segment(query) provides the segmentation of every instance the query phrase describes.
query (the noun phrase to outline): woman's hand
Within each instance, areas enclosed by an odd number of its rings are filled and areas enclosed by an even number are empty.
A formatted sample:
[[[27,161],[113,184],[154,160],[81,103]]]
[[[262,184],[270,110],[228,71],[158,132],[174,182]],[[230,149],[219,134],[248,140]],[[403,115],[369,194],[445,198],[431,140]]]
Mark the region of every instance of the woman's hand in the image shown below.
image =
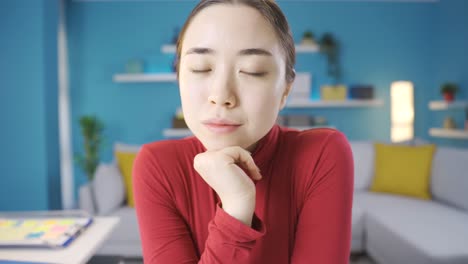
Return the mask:
[[[252,157],[249,152],[238,146],[234,146],[214,151],[208,151],[198,154],[194,159],[194,168],[218,195],[221,200],[223,209],[232,216],[250,226],[255,208],[255,185],[252,179],[256,180],[260,180],[261,176],[258,168],[254,162]]]

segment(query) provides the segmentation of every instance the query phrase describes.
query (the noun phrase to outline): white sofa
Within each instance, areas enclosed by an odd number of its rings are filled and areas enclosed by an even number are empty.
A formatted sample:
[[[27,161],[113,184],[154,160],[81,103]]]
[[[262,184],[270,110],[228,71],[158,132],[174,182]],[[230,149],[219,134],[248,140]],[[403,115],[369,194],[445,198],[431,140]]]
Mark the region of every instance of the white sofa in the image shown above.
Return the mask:
[[[438,147],[434,156],[431,180],[431,189],[433,200],[427,201],[389,194],[373,193],[368,191],[373,175],[374,150],[372,142],[351,142],[355,163],[355,191],[353,204],[352,227],[352,252],[365,252],[380,264],[398,264],[402,263],[419,264],[468,264],[468,150]],[[97,255],[119,255],[127,257],[142,257],[142,252],[140,242],[136,217],[134,209],[126,206],[120,201],[113,210],[107,210],[106,214],[120,216],[120,223],[104,246],[98,251]],[[101,185],[110,186],[104,182],[118,179],[120,176],[110,176],[103,173],[100,177],[96,176],[96,180],[100,179]],[[99,199],[108,199],[113,193],[105,194],[101,193]]]
[[[468,264],[468,150],[438,147],[434,155],[431,174],[431,184],[430,188],[433,199],[429,201],[396,195],[368,192],[369,187],[372,181],[373,173],[374,151],[373,144],[369,142],[351,142],[355,163],[355,191],[353,204],[352,227],[352,252],[364,251],[380,264],[406,263],[417,264]]]

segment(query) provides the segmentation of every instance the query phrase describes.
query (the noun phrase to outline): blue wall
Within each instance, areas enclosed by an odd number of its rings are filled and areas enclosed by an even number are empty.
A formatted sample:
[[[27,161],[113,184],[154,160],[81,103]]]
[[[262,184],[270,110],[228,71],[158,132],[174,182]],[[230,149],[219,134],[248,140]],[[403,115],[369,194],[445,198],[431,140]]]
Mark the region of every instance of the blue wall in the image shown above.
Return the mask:
[[[434,50],[432,56],[433,72],[433,76],[428,96],[428,100],[435,100],[440,97],[439,87],[443,82],[452,81],[458,83],[461,88],[460,93],[456,95],[456,99],[468,100],[468,56],[465,51],[468,46],[468,1],[459,0],[455,1],[446,1],[441,2],[438,6],[436,17],[434,17],[435,25],[433,33],[428,41],[432,42]],[[464,111],[457,109],[433,112],[427,112],[430,127],[442,127],[444,117],[450,116],[454,118],[458,127],[462,127],[466,117]],[[436,144],[458,147],[468,147],[468,140],[432,139]]]
[[[427,130],[433,126],[438,126],[447,112],[432,112],[427,109],[427,101],[440,99],[439,85],[446,80],[457,81],[462,88],[459,98],[468,99],[468,72],[462,52],[468,44],[468,7],[464,0],[445,0],[435,3],[364,3],[279,1],[290,22],[295,40],[299,42],[303,31],[310,29],[318,36],[331,31],[341,43],[343,82],[347,84],[366,83],[375,85],[377,97],[385,100],[385,106],[381,108],[290,110],[284,112],[305,113],[326,116],[329,121],[353,140],[367,139],[388,140],[390,136],[389,90],[391,82],[398,80],[409,80],[415,83],[416,111],[416,136],[445,145],[468,147],[468,142],[455,140],[438,140],[428,137]],[[70,1],[67,8],[69,42],[73,146],[75,152],[82,152],[82,142],[78,122],[80,115],[95,114],[104,121],[106,142],[102,154],[103,161],[112,161],[112,144],[117,141],[136,144],[162,139],[162,131],[171,125],[171,118],[180,104],[177,83],[125,84],[111,82],[115,73],[123,72],[126,61],[132,58],[142,58],[153,71],[169,71],[173,55],[161,54],[160,47],[172,39],[174,26],[180,26],[197,1],[150,1],[80,2]],[[0,63],[1,85],[0,118],[6,129],[1,130],[1,142],[7,151],[2,152],[0,165],[5,173],[0,190],[0,210],[45,209],[59,207],[59,170],[57,113],[56,38],[57,3],[53,1],[10,1],[0,1],[0,49],[4,59]],[[319,86],[330,81],[326,74],[326,60],[321,54],[297,54],[297,71],[310,71],[313,75],[313,97],[318,97]],[[86,181],[84,174],[75,166],[76,187]],[[453,112],[461,126],[463,113]]]
[[[341,63],[343,71],[343,82],[349,85],[361,83],[374,85],[376,89],[376,97],[385,100],[385,107],[376,108],[311,110],[293,111],[311,113],[327,117],[330,123],[342,131],[351,139],[365,139],[386,140],[390,139],[390,117],[389,100],[390,84],[396,80],[411,80],[415,86],[416,109],[415,132],[418,136],[422,135],[425,129],[425,120],[421,114],[424,102],[423,93],[427,90],[427,86],[430,82],[427,77],[428,67],[427,59],[430,55],[430,48],[426,41],[430,32],[434,10],[434,4],[396,3],[312,3],[295,2],[281,4],[290,22],[296,41],[300,40],[302,32],[309,28],[319,36],[326,32],[332,32],[339,41],[341,48]],[[313,91],[313,97],[319,97],[319,90],[321,85],[330,82],[325,73],[325,60],[322,55],[306,55],[298,54],[297,71],[304,71],[311,70],[314,76]]]
[[[0,88],[0,121],[2,125],[0,140],[1,149],[0,156],[0,164],[2,172],[0,190],[0,210],[32,210],[60,208],[58,144],[57,139],[57,107],[56,42],[56,29],[57,23],[53,19],[57,5],[52,1],[9,0],[0,2],[0,50],[2,57],[0,61]]]
[[[417,137],[434,141],[427,132],[436,113],[427,110],[427,101],[440,98],[435,73],[444,68],[448,72],[463,75],[463,67],[450,61],[439,47],[445,43],[440,38],[441,34],[449,38],[459,38],[460,31],[466,32],[461,23],[452,17],[453,12],[468,15],[468,10],[459,8],[464,4],[462,0],[433,3],[350,3],[279,1],[281,6],[289,20],[295,40],[299,42],[304,31],[310,29],[319,37],[325,32],[332,32],[341,43],[341,59],[344,84],[366,83],[375,85],[377,97],[385,101],[385,107],[350,109],[333,109],[285,110],[284,113],[306,113],[328,117],[328,122],[344,132],[352,140],[370,139],[387,141],[390,137],[390,103],[389,98],[390,84],[396,80],[409,80],[414,83],[416,104],[415,133]],[[176,84],[168,83],[136,84],[121,84],[112,82],[112,75],[124,71],[125,62],[132,58],[144,59],[153,71],[170,71],[171,55],[161,54],[160,47],[171,40],[174,26],[180,27],[196,1],[178,2],[133,2],[94,3],[74,2],[68,8],[69,21],[71,74],[74,128],[74,148],[80,152],[81,146],[77,121],[82,114],[97,114],[107,126],[106,135],[107,143],[102,152],[103,161],[112,160],[112,142],[119,141],[136,144],[163,139],[162,131],[171,125],[170,120],[180,102]],[[313,75],[312,97],[318,97],[320,85],[331,82],[326,73],[326,60],[321,54],[297,54],[297,71],[310,71]],[[75,168],[76,184],[80,185],[85,179],[79,168]],[[468,40],[464,37],[456,50],[461,51],[463,45],[468,45]],[[446,140],[444,144],[461,146],[459,141]],[[437,60],[435,54],[438,50],[444,60]],[[465,90],[467,84],[460,83]]]

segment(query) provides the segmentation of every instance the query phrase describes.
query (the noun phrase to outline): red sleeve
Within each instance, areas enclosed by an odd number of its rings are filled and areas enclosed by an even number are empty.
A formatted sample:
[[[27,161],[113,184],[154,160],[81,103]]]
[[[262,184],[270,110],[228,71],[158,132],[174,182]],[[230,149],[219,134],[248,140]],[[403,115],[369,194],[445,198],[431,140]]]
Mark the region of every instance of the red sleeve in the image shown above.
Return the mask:
[[[329,135],[314,169],[309,172],[310,176],[306,182],[304,201],[299,217],[296,232],[296,239],[291,263],[295,264],[304,263],[325,263],[344,264],[349,262],[351,231],[351,220],[354,178],[353,159],[351,149],[344,135],[340,132],[336,132]]]
[[[133,182],[135,205],[142,243],[144,263],[229,263],[233,260],[240,263],[247,262],[256,241],[266,233],[262,221],[254,215],[251,228],[228,214],[218,204],[214,218],[208,224],[209,235],[206,241],[204,252],[199,256],[194,246],[189,228],[177,208],[170,190],[177,190],[179,186],[169,186],[164,170],[148,150],[144,146],[135,160],[133,171]],[[163,159],[160,163],[169,166],[169,160]]]

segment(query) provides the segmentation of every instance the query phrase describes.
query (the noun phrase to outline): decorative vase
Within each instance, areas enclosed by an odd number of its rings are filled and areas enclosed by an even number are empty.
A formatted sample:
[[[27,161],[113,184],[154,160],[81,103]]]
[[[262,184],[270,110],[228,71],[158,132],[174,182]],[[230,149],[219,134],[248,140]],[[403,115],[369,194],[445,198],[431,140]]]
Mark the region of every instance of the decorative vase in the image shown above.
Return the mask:
[[[82,210],[86,211],[91,214],[94,214],[96,210],[95,211],[96,208],[94,200],[94,190],[92,182],[90,182],[79,187],[79,208]]]
[[[444,120],[443,128],[444,127],[446,129],[456,129],[456,124],[453,118],[451,117],[446,117]]]
[[[449,102],[449,103],[454,101],[454,93],[443,93],[444,100],[447,102]]]

